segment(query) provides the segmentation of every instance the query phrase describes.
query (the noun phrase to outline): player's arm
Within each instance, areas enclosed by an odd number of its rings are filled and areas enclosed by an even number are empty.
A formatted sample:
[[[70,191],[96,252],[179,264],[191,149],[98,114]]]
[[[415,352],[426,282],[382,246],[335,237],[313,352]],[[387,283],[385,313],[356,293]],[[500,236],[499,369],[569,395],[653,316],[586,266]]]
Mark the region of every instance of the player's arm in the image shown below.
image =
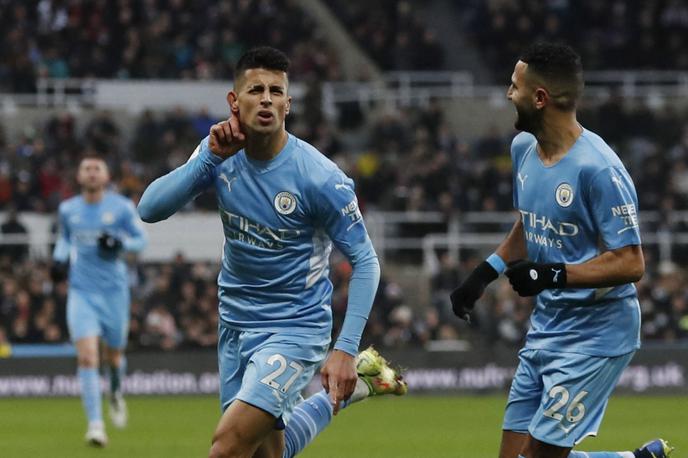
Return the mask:
[[[245,138],[239,127],[239,118],[230,118],[229,120],[213,125],[210,130],[210,135],[203,140],[186,163],[169,173],[155,180],[144,192],[138,206],[139,213],[143,221],[150,223],[156,222],[166,219],[175,213],[211,185],[215,176],[215,168],[227,158],[235,154],[244,146]]]
[[[599,288],[616,286],[639,281],[644,274],[645,266],[641,245],[632,245],[608,251],[582,264],[566,264],[567,288]]]
[[[474,307],[475,303],[482,295],[489,284],[496,279],[506,269],[506,265],[514,260],[523,258],[527,256],[522,220],[520,216],[507,236],[497,248],[495,252],[473,270],[468,276],[450,295],[453,312],[460,318],[470,322],[470,314]]]
[[[138,253],[146,247],[148,240],[147,235],[142,226],[141,221],[132,203],[127,203],[124,227],[126,235],[122,241],[122,247],[125,251]]]
[[[515,290],[522,296],[531,296],[549,288],[598,288],[611,287],[638,281],[644,273],[644,260],[642,252],[637,215],[637,197],[632,181],[624,170],[609,167],[597,173],[590,181],[588,200],[590,204],[590,213],[606,251],[588,261],[578,264],[540,264],[525,260],[521,260],[509,265],[506,274]]]
[[[67,217],[63,205],[60,205],[58,212],[58,236],[52,253],[53,263],[51,267],[51,279],[56,282],[63,281],[67,278],[68,272],[69,255],[71,247],[69,227]]]
[[[362,334],[368,318],[378,286],[380,275],[380,268],[377,256],[363,222],[354,190],[353,181],[342,175],[336,174],[320,190],[316,198],[319,202],[318,209],[320,218],[329,236],[337,247],[348,259],[352,267],[352,273],[349,284],[347,309],[341,331],[335,342],[334,349],[321,371],[323,383],[333,402],[335,412],[339,410],[339,402],[349,398],[353,391],[357,380],[355,361]]]

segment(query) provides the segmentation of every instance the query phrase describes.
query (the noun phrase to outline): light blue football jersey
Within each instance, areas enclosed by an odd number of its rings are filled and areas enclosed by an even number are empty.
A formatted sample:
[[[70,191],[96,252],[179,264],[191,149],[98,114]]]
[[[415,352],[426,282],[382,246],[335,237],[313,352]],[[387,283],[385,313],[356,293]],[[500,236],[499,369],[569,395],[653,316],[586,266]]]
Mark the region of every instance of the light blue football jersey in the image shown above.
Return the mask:
[[[53,252],[53,258],[60,262],[70,261],[69,280],[71,288],[99,292],[110,289],[128,289],[127,269],[124,261],[121,257],[108,255],[100,251],[97,240],[104,231],[122,240],[124,250],[138,252],[146,246],[147,238],[134,205],[129,199],[113,192],[105,192],[100,202],[88,204],[80,194],[62,202],[59,207],[59,236]]]
[[[205,189],[214,186],[225,237],[221,271],[218,278],[221,321],[230,328],[266,332],[290,332],[328,336],[332,326],[331,301],[332,285],[329,279],[329,258],[333,242],[354,266],[346,322],[335,347],[356,355],[361,333],[371,307],[379,278],[379,264],[359,211],[353,183],[335,164],[306,142],[290,134],[285,146],[276,157],[268,161],[252,160],[243,150],[225,160],[210,152],[206,136],[187,163],[151,184],[145,192],[139,204],[139,212],[145,221],[157,221],[168,217]]]
[[[514,205],[521,215],[529,260],[540,263],[556,263],[579,264],[598,256],[601,252],[631,245],[640,245],[637,196],[632,180],[617,155],[598,135],[584,129],[580,137],[565,156],[553,166],[545,166],[537,154],[535,136],[522,132],[513,139],[511,150],[513,171]],[[640,314],[635,286],[631,283],[610,288],[590,289],[547,289],[537,296],[526,343],[526,348],[536,348],[601,356],[614,356],[627,353],[639,347]]]

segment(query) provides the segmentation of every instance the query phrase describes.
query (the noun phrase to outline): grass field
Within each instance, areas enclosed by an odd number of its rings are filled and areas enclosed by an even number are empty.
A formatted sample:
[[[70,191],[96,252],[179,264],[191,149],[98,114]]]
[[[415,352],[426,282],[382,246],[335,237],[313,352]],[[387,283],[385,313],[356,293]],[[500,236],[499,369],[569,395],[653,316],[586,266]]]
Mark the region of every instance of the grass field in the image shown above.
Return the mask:
[[[94,457],[143,458],[186,458],[207,456],[210,437],[218,416],[216,399],[207,397],[139,397],[129,399],[130,427],[122,432],[108,428],[110,443],[106,449],[98,450],[86,447],[82,441],[85,427],[79,399],[64,399],[0,400],[0,458],[71,458]],[[467,457],[474,458],[493,457],[497,456],[504,397],[419,397],[374,399],[347,409],[299,456],[304,458],[375,457],[416,458]],[[677,449],[674,458],[688,457],[688,397],[641,397],[619,396],[612,399],[599,437],[585,440],[583,450],[614,450],[634,448],[647,439],[659,436],[669,439]]]

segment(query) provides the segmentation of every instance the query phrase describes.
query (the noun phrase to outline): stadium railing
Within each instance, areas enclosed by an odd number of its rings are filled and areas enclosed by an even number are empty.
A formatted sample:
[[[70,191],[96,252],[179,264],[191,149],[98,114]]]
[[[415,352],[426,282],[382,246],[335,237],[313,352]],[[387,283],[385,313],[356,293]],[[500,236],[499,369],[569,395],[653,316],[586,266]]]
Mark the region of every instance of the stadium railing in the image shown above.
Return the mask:
[[[461,250],[465,248],[481,251],[491,249],[501,242],[515,220],[516,214],[512,212],[471,212],[449,215],[439,212],[404,212],[368,211],[365,215],[366,225],[381,260],[399,251],[413,252],[418,260],[422,257],[425,266],[433,265],[434,261],[430,257],[439,249],[446,250],[458,261]],[[218,248],[222,242],[222,233],[217,215],[212,212],[185,212],[158,224],[146,226],[150,240],[150,246],[143,254],[143,259],[149,261],[165,261],[170,259],[178,252],[183,252],[191,260],[216,261],[220,255]],[[672,260],[677,248],[688,247],[688,232],[679,231],[673,232],[664,228],[661,213],[654,211],[640,212],[641,230],[644,245],[658,248],[658,262]],[[0,246],[26,243],[30,248],[32,256],[42,258],[47,257],[49,245],[53,243],[56,235],[50,231],[55,221],[52,215],[33,213],[21,213],[19,219],[28,229],[28,235],[0,234]],[[681,223],[688,224],[688,211],[675,211],[670,214],[670,225]],[[0,222],[6,217],[0,211]],[[188,250],[188,246],[193,246],[193,251]]]

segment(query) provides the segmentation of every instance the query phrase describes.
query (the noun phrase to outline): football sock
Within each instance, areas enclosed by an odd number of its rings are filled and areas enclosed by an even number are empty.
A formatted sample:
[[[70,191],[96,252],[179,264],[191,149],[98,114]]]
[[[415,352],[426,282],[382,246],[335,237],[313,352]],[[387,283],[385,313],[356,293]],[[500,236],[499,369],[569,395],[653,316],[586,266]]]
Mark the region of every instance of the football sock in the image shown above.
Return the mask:
[[[591,452],[571,451],[568,458],[634,458],[633,452]]]
[[[78,367],[78,377],[80,381],[81,389],[81,396],[84,409],[89,422],[102,421],[102,410],[100,394],[100,378],[97,368],[85,367]]]
[[[354,391],[349,399],[341,403],[341,407],[342,409],[353,403],[360,401],[366,398],[370,395],[370,389],[368,385],[359,377],[356,384]]]
[[[110,393],[113,394],[117,392],[121,389],[121,380],[123,379],[126,372],[126,359],[123,355],[120,360],[120,367],[110,366]]]
[[[286,425],[285,434],[285,446],[283,458],[290,458],[294,456],[298,453],[316,437],[319,433],[327,427],[331,421],[333,414],[332,406],[328,394],[323,390],[303,401],[296,406],[291,417]]]

